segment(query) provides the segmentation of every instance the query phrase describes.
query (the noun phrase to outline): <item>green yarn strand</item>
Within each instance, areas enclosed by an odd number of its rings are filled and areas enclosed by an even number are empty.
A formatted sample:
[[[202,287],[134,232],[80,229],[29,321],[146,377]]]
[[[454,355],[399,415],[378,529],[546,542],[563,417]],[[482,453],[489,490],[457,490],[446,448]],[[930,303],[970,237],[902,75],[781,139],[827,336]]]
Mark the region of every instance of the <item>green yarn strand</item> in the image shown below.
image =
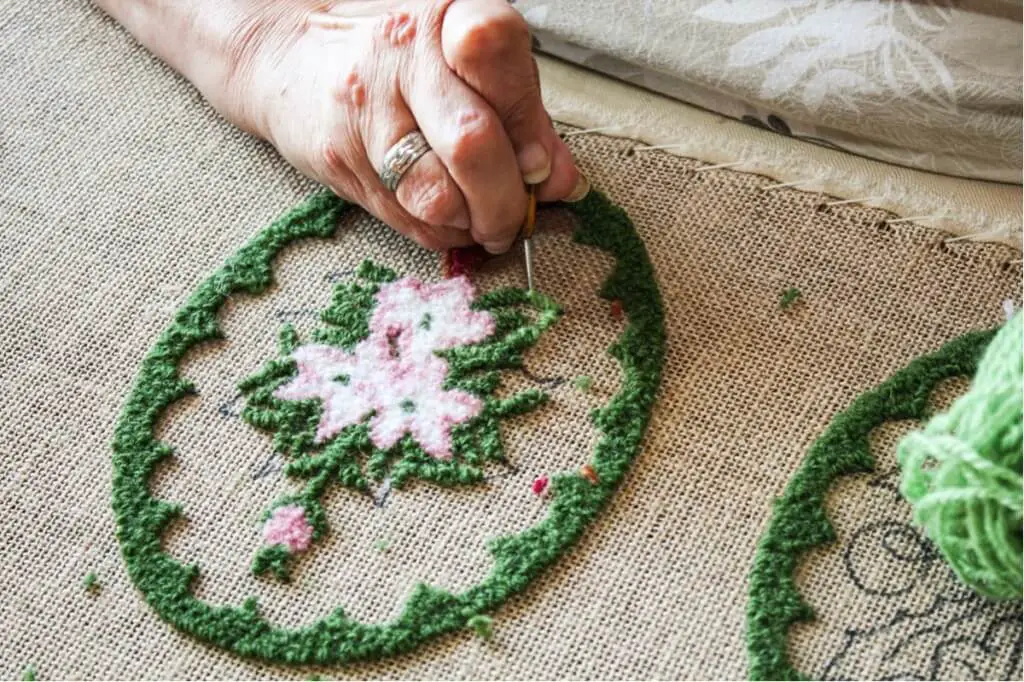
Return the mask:
[[[923,528],[961,580],[983,596],[1001,600],[1023,598],[1024,564],[1022,557],[1022,449],[1024,445],[1024,427],[1022,423],[1024,383],[1024,316],[1018,314],[998,333],[984,353],[970,390],[955,402],[948,412],[935,416],[924,429],[910,433],[901,442],[897,453],[902,472],[901,491],[914,509],[914,521]]]

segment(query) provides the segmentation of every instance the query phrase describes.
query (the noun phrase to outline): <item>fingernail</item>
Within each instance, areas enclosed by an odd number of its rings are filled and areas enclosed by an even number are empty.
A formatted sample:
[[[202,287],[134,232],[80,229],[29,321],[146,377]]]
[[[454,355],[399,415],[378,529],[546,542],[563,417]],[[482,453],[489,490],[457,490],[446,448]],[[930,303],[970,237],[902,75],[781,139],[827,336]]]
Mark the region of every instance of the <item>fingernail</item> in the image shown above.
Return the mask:
[[[590,182],[584,174],[577,169],[578,177],[575,187],[572,191],[563,201],[570,203],[574,203],[580,201],[587,196],[591,188]]]
[[[507,252],[513,242],[507,241],[495,241],[493,242],[482,242],[482,246],[490,253],[496,255]]]
[[[517,160],[525,183],[533,185],[543,183],[549,176],[551,171],[550,158],[543,146],[538,143],[529,143],[517,154]]]

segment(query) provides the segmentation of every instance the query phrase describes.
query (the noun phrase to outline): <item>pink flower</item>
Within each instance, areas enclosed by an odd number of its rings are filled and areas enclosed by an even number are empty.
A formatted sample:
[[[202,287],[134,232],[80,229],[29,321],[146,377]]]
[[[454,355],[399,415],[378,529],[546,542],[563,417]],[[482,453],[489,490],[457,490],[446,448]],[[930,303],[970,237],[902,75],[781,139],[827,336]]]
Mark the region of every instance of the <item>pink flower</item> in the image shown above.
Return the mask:
[[[384,285],[377,295],[377,306],[370,321],[371,335],[397,338],[403,352],[418,359],[435,352],[484,340],[494,332],[494,320],[488,312],[471,310],[470,305],[474,291],[467,277],[461,276],[432,284],[425,284],[413,278],[408,278]]]
[[[376,447],[391,449],[405,434],[410,434],[430,456],[439,459],[451,458],[451,427],[481,413],[483,401],[467,392],[443,388],[449,365],[435,351],[483,340],[493,333],[494,321],[489,313],[470,310],[472,289],[465,277],[428,285],[410,278],[383,285],[377,296],[377,306],[371,318],[369,337],[355,346],[352,353],[331,346],[312,344],[302,346],[293,353],[299,375],[274,391],[277,398],[290,400],[321,399],[324,413],[317,429],[316,442],[324,442],[347,427],[370,417],[370,438]]]
[[[374,403],[375,413],[370,422],[371,439],[377,447],[384,449],[392,447],[408,432],[426,452],[437,459],[451,458],[451,427],[479,414],[484,404],[479,398],[459,390],[446,390],[442,389],[447,370],[447,362],[436,356],[429,356],[419,360],[404,361],[396,360],[385,363],[384,376],[375,386]]]
[[[313,532],[313,528],[306,518],[304,509],[297,505],[286,505],[274,509],[271,516],[266,522],[263,529],[263,536],[266,543],[270,545],[283,545],[292,553],[305,551],[311,544]]]

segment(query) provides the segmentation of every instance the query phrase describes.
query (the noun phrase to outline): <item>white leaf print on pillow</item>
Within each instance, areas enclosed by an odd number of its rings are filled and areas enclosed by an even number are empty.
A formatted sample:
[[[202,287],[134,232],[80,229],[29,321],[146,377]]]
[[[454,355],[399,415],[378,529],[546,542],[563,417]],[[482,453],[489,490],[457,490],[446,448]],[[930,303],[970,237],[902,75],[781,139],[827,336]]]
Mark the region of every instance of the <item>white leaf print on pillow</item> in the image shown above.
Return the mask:
[[[911,74],[916,85],[928,94],[935,98],[937,102],[951,107],[955,107],[956,94],[954,80],[947,66],[935,53],[919,41],[900,35],[897,44],[897,52],[904,61],[907,71]],[[918,60],[925,62],[933,74],[938,77],[938,86],[933,88],[927,74],[923,74],[918,65]]]
[[[899,38],[899,33],[888,26],[857,26],[846,28],[837,32],[817,47],[818,56],[825,61],[837,62],[846,57],[869,54],[888,43],[893,42]]]
[[[868,94],[877,94],[881,90],[859,73],[844,69],[833,69],[820,72],[810,79],[803,91],[802,101],[812,112],[816,112],[823,104],[826,96],[832,92],[843,98],[848,106],[856,112],[857,104],[848,97],[851,93]]]
[[[818,50],[806,50],[791,53],[766,72],[762,84],[759,96],[767,100],[775,100],[781,97],[796,87],[809,71],[819,60],[820,56]]]
[[[743,24],[760,22],[771,18],[790,7],[798,7],[810,4],[810,0],[715,0],[695,11],[695,16],[720,23]]]
[[[811,112],[817,112],[831,96],[837,98],[858,112],[858,99],[883,93],[896,99],[914,98],[919,92],[944,111],[956,111],[957,95],[952,74],[941,58],[923,42],[902,32],[898,18],[908,11],[902,3],[859,0],[818,0],[814,3],[773,0],[712,0],[698,9],[695,15],[707,20],[736,25],[772,20],[767,27],[748,32],[729,48],[726,66],[731,69],[750,69],[760,66],[764,69],[758,96],[768,102],[800,102]],[[910,17],[915,27],[928,31],[943,31],[951,14],[937,11],[925,20],[924,9],[937,9],[926,1],[926,8],[914,7]]]
[[[774,100],[784,95],[797,86],[813,68],[826,64],[838,62],[840,58],[871,52],[895,37],[887,26],[865,27],[839,33],[811,49],[785,55],[774,67],[765,72],[760,93],[761,98]],[[870,90],[860,90],[863,94],[879,92],[877,88],[869,83],[865,77],[861,81],[870,86]],[[812,110],[821,105],[820,101],[814,105],[804,101]],[[824,72],[819,69],[818,75]],[[854,89],[852,94],[859,92]]]
[[[933,23],[928,21],[926,17],[921,14],[912,2],[905,3],[903,8],[905,13],[909,20],[919,28],[929,31],[941,31],[950,23],[953,14],[953,10],[949,3],[933,0],[929,0],[926,4],[927,8],[935,13],[941,23]]]
[[[861,32],[868,28],[876,25],[879,21],[887,16],[884,2],[851,2],[847,0],[839,4],[816,11],[804,17],[800,23],[799,33],[803,36],[833,40],[842,40],[841,35],[856,32]]]
[[[748,35],[730,48],[727,65],[733,68],[743,68],[757,65],[775,58],[781,54],[790,44],[797,34],[796,26],[782,26],[764,29]]]

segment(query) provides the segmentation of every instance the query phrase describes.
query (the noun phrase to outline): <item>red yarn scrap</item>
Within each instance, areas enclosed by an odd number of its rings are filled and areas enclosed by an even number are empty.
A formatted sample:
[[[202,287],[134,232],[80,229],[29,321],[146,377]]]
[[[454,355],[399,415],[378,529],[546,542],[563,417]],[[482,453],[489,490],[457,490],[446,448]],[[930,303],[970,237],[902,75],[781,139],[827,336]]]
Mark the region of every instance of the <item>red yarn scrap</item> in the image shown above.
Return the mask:
[[[622,303],[620,299],[615,299],[611,301],[610,308],[610,315],[613,320],[620,322],[624,319],[624,311]]]
[[[593,485],[597,486],[600,482],[598,474],[591,464],[587,463],[580,468],[580,475],[587,480]]]
[[[482,246],[474,245],[473,246],[452,248],[445,252],[442,258],[442,274],[445,280],[464,275],[468,277],[492,257]]]

